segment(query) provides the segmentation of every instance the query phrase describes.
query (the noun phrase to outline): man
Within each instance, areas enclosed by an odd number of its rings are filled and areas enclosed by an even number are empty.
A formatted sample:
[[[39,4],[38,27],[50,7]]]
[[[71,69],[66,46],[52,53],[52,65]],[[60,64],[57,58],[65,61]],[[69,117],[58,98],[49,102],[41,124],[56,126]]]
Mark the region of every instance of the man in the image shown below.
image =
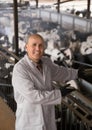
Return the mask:
[[[14,67],[13,72],[12,82],[14,90],[14,96],[17,103],[16,118],[16,130],[56,130],[55,115],[54,105],[56,104],[60,104],[62,100],[63,99],[61,98],[73,90],[66,91],[68,90],[67,88],[65,92],[60,89],[53,88],[52,83],[52,81],[65,82],[69,80],[72,80],[77,78],[78,71],[73,69],[64,68],[63,66],[59,66],[55,64],[48,58],[43,56],[44,52],[44,40],[40,35],[36,34],[31,34],[33,35],[29,35],[25,48],[27,53],[19,62],[18,61]],[[41,71],[40,72],[38,67],[37,69],[38,64],[39,63],[41,67]]]

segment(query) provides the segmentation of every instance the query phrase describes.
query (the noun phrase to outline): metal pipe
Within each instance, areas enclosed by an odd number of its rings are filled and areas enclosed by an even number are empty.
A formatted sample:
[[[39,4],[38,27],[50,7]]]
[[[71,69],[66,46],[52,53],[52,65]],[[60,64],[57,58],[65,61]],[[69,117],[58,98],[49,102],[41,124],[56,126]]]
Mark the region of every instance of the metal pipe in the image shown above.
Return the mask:
[[[18,57],[19,54],[18,50],[19,50],[18,37],[18,13],[17,4],[17,0],[13,0],[14,4],[14,34],[15,32],[14,36],[14,40],[15,52]],[[16,60],[15,62],[17,62]]]
[[[87,4],[87,17],[89,20],[90,16],[90,6],[91,0],[86,0],[88,1]]]
[[[0,86],[7,87],[13,87],[11,86],[13,85],[9,84],[0,83]]]
[[[87,80],[79,79],[79,86],[80,90],[83,90],[81,91],[90,96],[92,96],[92,84],[86,81]]]
[[[73,63],[75,63],[86,66],[91,67],[92,67],[92,65],[91,65],[87,63],[80,62],[75,60],[72,60]]]
[[[92,109],[92,101],[90,100],[86,97],[80,92],[77,90],[71,93],[72,95],[73,96],[69,95],[71,99],[72,98],[74,98],[77,102],[78,100],[77,104],[79,101],[80,106],[82,104],[83,105],[84,103],[85,107],[84,109],[88,108],[89,110],[89,107],[91,111]]]

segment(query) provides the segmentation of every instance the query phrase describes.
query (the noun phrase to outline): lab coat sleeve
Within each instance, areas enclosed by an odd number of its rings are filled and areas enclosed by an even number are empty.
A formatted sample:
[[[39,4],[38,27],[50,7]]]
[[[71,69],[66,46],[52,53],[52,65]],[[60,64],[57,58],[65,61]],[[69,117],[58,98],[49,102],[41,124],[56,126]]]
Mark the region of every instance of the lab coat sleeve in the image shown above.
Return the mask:
[[[57,65],[54,63],[49,59],[48,58],[47,63],[51,71],[52,79],[53,80],[61,82],[66,82],[72,80],[74,80],[78,78],[78,70],[76,69],[66,67]]]
[[[60,90],[44,91],[46,90],[37,90],[34,85],[34,82],[31,77],[29,80],[29,77],[26,71],[20,66],[17,67],[16,64],[13,70],[12,83],[12,84],[14,88],[14,91],[16,98],[15,100],[18,100],[18,96],[21,97],[18,95],[21,95],[22,99],[24,99],[25,101],[25,99],[29,102],[33,104],[60,104],[61,102],[62,97],[61,94]]]

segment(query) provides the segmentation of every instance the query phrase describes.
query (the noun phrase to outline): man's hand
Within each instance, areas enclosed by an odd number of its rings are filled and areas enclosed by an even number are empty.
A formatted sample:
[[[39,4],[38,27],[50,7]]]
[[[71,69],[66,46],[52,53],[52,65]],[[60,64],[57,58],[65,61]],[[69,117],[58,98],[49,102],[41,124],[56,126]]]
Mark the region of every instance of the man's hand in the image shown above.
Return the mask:
[[[76,89],[70,86],[70,84],[66,84],[65,86],[61,87],[60,86],[60,90],[62,95],[62,97],[68,96],[67,95],[76,90]]]

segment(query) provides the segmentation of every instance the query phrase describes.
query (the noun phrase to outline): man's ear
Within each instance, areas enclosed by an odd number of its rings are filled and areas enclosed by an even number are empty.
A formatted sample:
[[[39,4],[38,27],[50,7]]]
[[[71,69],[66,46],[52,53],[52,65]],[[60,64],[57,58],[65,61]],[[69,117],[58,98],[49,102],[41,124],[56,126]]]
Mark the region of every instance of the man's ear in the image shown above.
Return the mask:
[[[27,51],[27,43],[24,48],[25,51]]]

